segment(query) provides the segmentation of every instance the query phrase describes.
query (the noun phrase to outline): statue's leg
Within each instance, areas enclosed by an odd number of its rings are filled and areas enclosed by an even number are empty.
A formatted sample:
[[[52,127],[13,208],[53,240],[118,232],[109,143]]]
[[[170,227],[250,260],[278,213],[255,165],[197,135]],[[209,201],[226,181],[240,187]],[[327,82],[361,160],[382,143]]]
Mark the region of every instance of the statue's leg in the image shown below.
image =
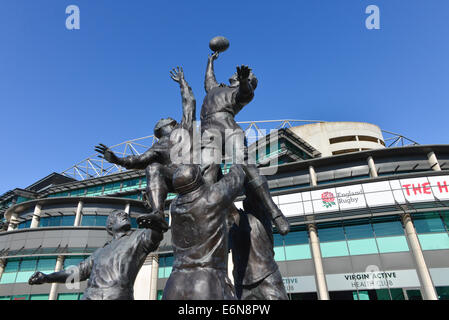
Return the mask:
[[[273,201],[269,190],[268,183],[265,177],[259,174],[259,169],[255,166],[257,165],[249,164],[243,167],[247,177],[246,192],[250,192],[261,202],[268,212],[273,220],[276,227],[281,235],[286,235],[289,231],[289,224],[286,218],[281,211]]]

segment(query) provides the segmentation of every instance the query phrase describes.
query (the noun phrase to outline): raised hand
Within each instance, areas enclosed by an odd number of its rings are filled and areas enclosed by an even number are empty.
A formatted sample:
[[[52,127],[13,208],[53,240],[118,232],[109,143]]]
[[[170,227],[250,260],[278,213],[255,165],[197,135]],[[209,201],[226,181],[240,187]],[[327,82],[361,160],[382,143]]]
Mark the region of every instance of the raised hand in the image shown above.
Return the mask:
[[[118,160],[117,156],[105,145],[100,143],[99,145],[95,147],[95,151],[101,154],[99,157],[104,159],[111,163],[116,163]]]
[[[178,65],[177,69],[173,68],[170,72],[170,75],[171,77],[174,81],[179,83],[180,81],[184,79],[184,75],[182,67],[179,67]]]
[[[209,60],[213,61],[217,59],[218,59],[219,55],[219,52],[215,52],[211,55],[210,53],[209,56]]]
[[[241,67],[237,66],[237,71],[238,79],[239,81],[248,79],[250,74],[251,70],[248,66],[243,65],[239,66]]]
[[[36,285],[42,284],[46,282],[46,275],[41,272],[37,271],[39,272],[36,272],[30,277],[28,281],[29,285]]]

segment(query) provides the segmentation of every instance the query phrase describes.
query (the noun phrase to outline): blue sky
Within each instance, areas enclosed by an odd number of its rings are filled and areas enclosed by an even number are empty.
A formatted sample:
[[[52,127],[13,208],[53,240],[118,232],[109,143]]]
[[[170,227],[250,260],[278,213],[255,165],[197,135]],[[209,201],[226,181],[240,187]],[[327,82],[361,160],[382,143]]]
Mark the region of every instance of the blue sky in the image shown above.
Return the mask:
[[[128,139],[151,135],[156,120],[169,116],[179,119],[181,115],[181,101],[177,85],[169,78],[169,69],[181,64],[198,100],[198,114],[204,95],[203,78],[211,37],[224,34],[232,45],[216,62],[217,79],[223,83],[234,73],[236,64],[248,64],[260,80],[255,99],[237,117],[238,121],[277,119],[314,119],[332,121],[367,121],[378,125],[383,129],[401,133],[423,144],[445,144],[449,142],[446,134],[449,96],[449,1],[445,0],[366,0],[227,1],[69,0],[1,0],[0,5],[0,92],[1,120],[0,194],[16,187],[23,188],[52,172],[61,172],[94,153],[93,148],[99,141],[112,146]],[[381,13],[381,30],[365,29],[365,8],[371,4],[378,5]],[[73,4],[79,6],[81,13],[81,29],[69,31],[65,27],[66,7]]]

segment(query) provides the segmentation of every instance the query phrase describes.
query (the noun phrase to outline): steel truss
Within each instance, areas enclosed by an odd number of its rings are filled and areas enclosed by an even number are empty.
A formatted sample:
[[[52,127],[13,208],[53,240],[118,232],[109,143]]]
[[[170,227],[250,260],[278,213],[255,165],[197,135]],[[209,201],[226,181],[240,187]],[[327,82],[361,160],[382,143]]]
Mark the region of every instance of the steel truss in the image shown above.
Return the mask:
[[[103,159],[98,157],[98,153],[95,154],[83,160],[62,172],[63,175],[79,180],[83,180],[105,176],[116,173],[127,171],[125,168],[108,162]],[[250,144],[270,133],[270,131],[293,127],[304,124],[311,123],[327,122],[316,120],[301,120],[285,119],[283,120],[243,121],[238,123],[244,130]],[[120,157],[124,157],[132,155],[140,155],[151,147],[158,139],[153,135],[148,136],[126,141],[110,147],[111,150]],[[418,143],[400,134],[382,130],[384,137],[386,147],[396,147],[412,145],[418,145]]]

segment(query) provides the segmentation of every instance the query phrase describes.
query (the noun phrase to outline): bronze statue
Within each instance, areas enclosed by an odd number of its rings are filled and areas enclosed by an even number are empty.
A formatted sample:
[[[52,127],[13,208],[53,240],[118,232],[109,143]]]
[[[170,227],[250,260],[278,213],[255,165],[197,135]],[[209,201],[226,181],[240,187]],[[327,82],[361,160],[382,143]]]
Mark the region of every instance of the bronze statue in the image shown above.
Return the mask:
[[[172,133],[180,132],[178,133],[187,132],[191,135],[193,131],[193,125],[196,115],[196,102],[191,88],[185,79],[183,69],[178,67],[170,72],[172,79],[180,85],[183,109],[183,116],[180,124],[171,118],[161,119],[156,125],[154,129],[154,135],[159,139],[151,148],[141,155],[122,158],[118,158],[108,147],[102,144],[95,147],[96,151],[103,155],[104,159],[112,163],[117,164],[128,169],[146,169],[147,187],[146,193],[147,205],[153,210],[151,215],[142,215],[137,218],[138,225],[151,227],[155,224],[162,225],[166,232],[168,225],[164,218],[164,206],[166,198],[169,192],[174,192],[172,184],[172,177],[178,165],[172,162],[171,156],[171,152],[174,145]]]
[[[83,296],[83,300],[133,300],[133,288],[136,277],[148,254],[157,249],[162,238],[162,230],[157,230],[143,229],[131,231],[131,224],[129,214],[123,211],[115,210],[109,215],[106,228],[108,233],[112,235],[113,239],[102,248],[96,250],[93,254],[83,261],[76,267],[61,271],[48,274],[37,272],[30,277],[29,282],[30,285],[49,283],[64,283],[69,280],[76,280],[83,281],[88,279],[88,284]]]
[[[213,184],[206,184],[202,176],[199,165],[186,165],[178,168],[173,177],[173,184],[179,195],[172,201],[170,212],[172,221],[171,227],[172,237],[172,244],[174,252],[174,260],[172,272],[166,284],[163,295],[164,300],[221,300],[236,299],[234,288],[227,275],[228,240],[226,223],[229,212],[230,206],[241,191],[244,183],[245,175],[240,165],[231,166],[230,172],[219,181]]]
[[[256,196],[249,192],[243,203],[244,210],[238,210],[238,213],[233,215],[234,223],[230,229],[229,234],[230,247],[232,254],[234,267],[233,274],[236,293],[239,300],[287,300],[288,298],[278,266],[274,259],[274,247],[271,221],[271,217],[267,214],[265,208],[258,200]]]
[[[284,235],[289,232],[289,224],[286,218],[273,201],[270,194],[266,178],[260,174],[256,165],[248,163],[248,153],[247,142],[244,136],[244,132],[234,119],[235,115],[246,105],[252,101],[256,87],[258,82],[256,77],[248,66],[243,65],[237,68],[237,72],[229,79],[230,85],[218,84],[215,77],[214,70],[214,62],[220,53],[216,52],[209,56],[205,79],[205,89],[207,93],[204,99],[201,111],[201,127],[203,139],[201,159],[204,173],[204,178],[207,183],[212,183],[219,179],[221,173],[220,166],[215,159],[214,149],[217,149],[215,139],[208,139],[209,136],[220,135],[222,146],[221,145],[223,155],[226,143],[234,144],[235,141],[243,141],[243,144],[238,144],[233,147],[240,149],[236,152],[243,155],[244,163],[243,168],[248,180],[245,186],[248,192],[255,194],[257,198],[266,208],[280,234]]]

